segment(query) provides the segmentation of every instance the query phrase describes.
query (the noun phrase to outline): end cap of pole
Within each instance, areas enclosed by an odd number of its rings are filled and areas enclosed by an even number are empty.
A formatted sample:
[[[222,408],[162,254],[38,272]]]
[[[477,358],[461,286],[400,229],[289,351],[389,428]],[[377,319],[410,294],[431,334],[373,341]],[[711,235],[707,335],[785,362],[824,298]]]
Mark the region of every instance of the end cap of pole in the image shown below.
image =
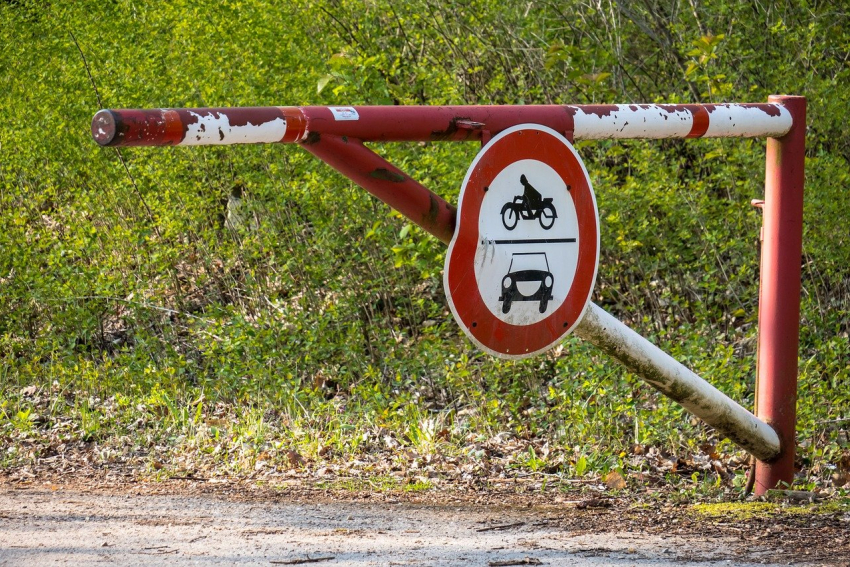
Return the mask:
[[[91,132],[93,139],[101,146],[110,146],[115,139],[117,131],[115,115],[110,110],[104,109],[97,112],[92,119]]]

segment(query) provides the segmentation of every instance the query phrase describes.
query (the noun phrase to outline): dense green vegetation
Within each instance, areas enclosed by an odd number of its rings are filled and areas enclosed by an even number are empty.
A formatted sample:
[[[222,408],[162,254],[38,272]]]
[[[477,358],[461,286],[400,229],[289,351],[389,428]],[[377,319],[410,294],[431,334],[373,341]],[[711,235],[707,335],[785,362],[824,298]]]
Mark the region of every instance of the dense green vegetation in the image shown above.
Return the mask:
[[[142,2],[128,0],[60,2],[9,0],[0,4],[0,442],[5,469],[31,464],[63,443],[94,441],[123,455],[153,455],[159,445],[238,471],[250,470],[260,458],[285,466],[352,458],[375,451],[452,455],[465,463],[486,460],[478,444],[499,436],[516,440],[508,463],[515,470],[572,474],[641,469],[647,448],[685,459],[719,450],[725,463],[737,451],[590,346],[572,338],[547,356],[508,364],[483,355],[466,342],[447,309],[440,280],[445,247],[296,146],[108,150],[97,147],[87,129],[97,108],[340,104],[415,104],[765,101],[773,93],[806,94],[809,105],[800,375],[799,440],[807,483],[828,478],[850,447],[850,239],[847,224],[850,146],[845,102],[850,98],[850,11],[836,3],[798,0],[751,3],[669,0],[610,1],[302,0],[280,3],[257,0]],[[764,140],[578,143],[596,189],[602,223],[602,260],[594,299],[744,405],[752,405],[757,307],[759,213],[748,202],[763,195]],[[375,148],[412,176],[453,202],[477,146],[473,144],[394,145]],[[243,225],[225,223],[228,198],[241,192]],[[176,460],[159,463],[149,456],[152,469],[177,470]]]

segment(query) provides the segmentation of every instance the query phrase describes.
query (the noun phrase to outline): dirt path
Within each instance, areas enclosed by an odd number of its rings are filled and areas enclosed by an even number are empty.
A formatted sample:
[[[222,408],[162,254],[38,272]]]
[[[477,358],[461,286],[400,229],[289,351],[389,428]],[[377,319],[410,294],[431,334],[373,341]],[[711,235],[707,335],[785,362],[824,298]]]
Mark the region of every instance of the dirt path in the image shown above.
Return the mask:
[[[776,564],[824,564],[805,553],[806,545],[783,550],[768,540],[757,545],[737,532],[708,525],[699,535],[682,529],[635,529],[634,516],[606,508],[581,510],[573,506],[537,506],[519,509],[508,499],[487,505],[438,503],[399,501],[381,494],[364,502],[334,502],[320,495],[278,495],[277,499],[257,495],[185,493],[154,494],[128,488],[104,494],[54,486],[13,487],[0,485],[0,565],[101,564],[142,565],[314,564],[319,565],[596,565],[719,565]],[[672,527],[687,519],[671,518]]]

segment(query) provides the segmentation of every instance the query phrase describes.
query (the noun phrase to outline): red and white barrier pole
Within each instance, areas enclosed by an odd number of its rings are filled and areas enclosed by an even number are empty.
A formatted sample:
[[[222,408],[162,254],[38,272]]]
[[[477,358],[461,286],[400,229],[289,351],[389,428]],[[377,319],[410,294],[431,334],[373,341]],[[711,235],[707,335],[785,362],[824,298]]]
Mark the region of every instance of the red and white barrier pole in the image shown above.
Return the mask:
[[[806,98],[794,96],[771,96],[768,101],[784,105],[794,119],[792,129],[785,136],[767,139],[767,152],[758,326],[759,330],[758,348],[757,415],[775,429],[781,441],[781,452],[777,458],[769,462],[758,461],[756,466],[755,493],[760,495],[782,483],[792,484],[794,467],[800,306],[804,172],[805,160]]]
[[[790,113],[781,104],[759,103],[753,104],[680,105],[562,105],[524,106],[441,106],[270,107],[171,109],[141,109],[101,110],[94,117],[91,128],[93,138],[102,146],[222,145],[247,143],[296,142],[310,144],[327,135],[357,139],[363,142],[418,141],[477,141],[519,124],[531,123],[545,125],[563,134],[569,139],[647,139],[715,137],[755,137],[782,136],[790,129],[792,120]]]
[[[508,127],[526,123],[546,125],[572,139],[681,138],[718,137],[768,137],[759,318],[757,417],[750,413],[593,303],[575,333],[611,354],[653,386],[719,430],[759,459],[755,480],[757,495],[793,478],[797,383],[806,102],[804,97],[772,96],[766,104],[667,105],[617,105],[408,107],[400,106],[350,107],[271,107],[125,110],[103,110],[94,115],[92,137],[102,146],[224,145],[246,143],[297,143],[446,243],[452,238],[456,213],[454,207],[365,147],[362,142],[413,141],[484,141]]]

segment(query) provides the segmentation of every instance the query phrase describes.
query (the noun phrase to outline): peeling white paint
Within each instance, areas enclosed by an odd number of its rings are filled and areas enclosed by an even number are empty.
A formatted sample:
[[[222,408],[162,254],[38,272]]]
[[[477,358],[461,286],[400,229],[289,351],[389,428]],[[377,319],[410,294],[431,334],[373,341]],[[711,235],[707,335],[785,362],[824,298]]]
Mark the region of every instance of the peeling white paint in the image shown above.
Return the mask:
[[[284,137],[286,130],[286,122],[282,117],[257,125],[249,123],[245,125],[231,126],[228,116],[224,113],[214,112],[202,115],[192,112],[192,116],[197,118],[197,122],[188,126],[184,139],[179,145],[184,146],[209,145],[222,145],[256,143],[269,143],[280,142]]]
[[[580,107],[575,107],[577,110],[574,116],[574,135],[576,139],[643,138],[660,138],[685,137],[690,132],[693,122],[693,115],[688,110],[672,111],[665,110],[655,105],[622,105],[615,105],[618,110],[611,110],[607,113],[587,113]]]
[[[593,112],[586,111],[580,106],[570,106],[574,111],[574,139],[636,139],[684,138],[689,135],[694,127],[694,116],[690,110],[683,108],[677,109],[670,105],[620,105],[609,105],[609,110]],[[708,115],[707,129],[702,137],[755,137],[782,136],[790,130],[792,123],[791,115],[782,105],[774,104],[779,114],[772,115],[762,109],[736,104],[705,106]],[[699,119],[705,121],[705,113]]]
[[[780,453],[780,441],[777,434],[771,427],[624,324],[595,304],[590,303],[581,322],[575,329],[575,334],[588,341],[615,358],[662,393],[673,399],[761,461],[769,461]]]
[[[790,113],[783,105],[772,105],[779,109],[779,116],[772,116],[760,109],[733,104],[716,105],[710,113],[710,122],[704,137],[745,137],[768,136],[781,136],[789,131],[793,121]]]

